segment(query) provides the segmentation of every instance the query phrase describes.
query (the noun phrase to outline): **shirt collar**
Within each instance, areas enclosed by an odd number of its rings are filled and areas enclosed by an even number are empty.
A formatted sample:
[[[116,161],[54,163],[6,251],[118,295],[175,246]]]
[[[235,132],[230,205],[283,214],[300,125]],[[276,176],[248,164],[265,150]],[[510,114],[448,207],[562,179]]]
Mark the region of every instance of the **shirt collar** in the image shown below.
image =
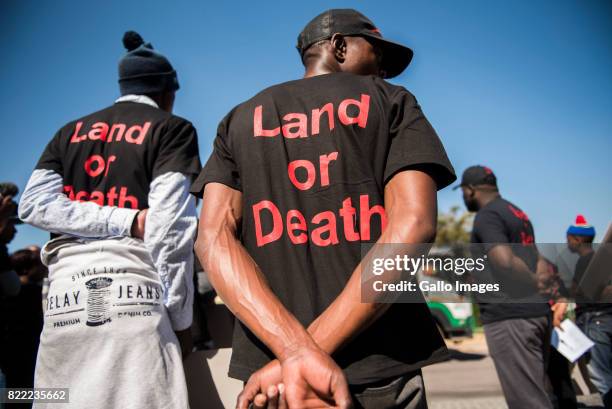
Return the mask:
[[[159,108],[158,104],[152,99],[145,95],[141,95],[130,94],[122,96],[115,101],[115,103],[124,102],[132,102],[146,104],[152,106],[156,108]]]

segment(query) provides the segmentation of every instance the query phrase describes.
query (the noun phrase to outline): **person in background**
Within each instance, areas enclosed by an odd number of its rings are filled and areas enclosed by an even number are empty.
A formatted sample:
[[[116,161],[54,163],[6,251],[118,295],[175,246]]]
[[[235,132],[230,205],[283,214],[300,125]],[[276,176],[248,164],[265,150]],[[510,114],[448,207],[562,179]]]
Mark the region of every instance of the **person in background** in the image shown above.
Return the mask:
[[[577,408],[577,399],[571,376],[571,372],[572,366],[568,360],[551,345],[549,351],[549,356],[547,372],[552,388],[552,398],[556,409],[573,409]],[[559,328],[565,316],[570,295],[561,277],[556,265],[546,258],[542,257],[539,262],[540,266],[538,270],[538,285],[543,292],[547,291],[551,305],[553,326]]]
[[[197,224],[194,198],[189,193],[192,180],[200,168],[196,130],[189,121],[172,114],[176,92],[179,88],[176,72],[166,57],[156,51],[135,32],[129,31],[122,37],[127,53],[119,63],[119,85],[121,96],[111,106],[68,123],[59,130],[46,147],[21,197],[18,215],[27,223],[51,232],[54,238],[43,247],[42,257],[49,268],[49,291],[35,374],[35,387],[61,387],[70,389],[70,408],[114,408],[128,404],[133,409],[188,408],[188,398],[182,359],[192,350],[190,334],[193,310],[193,243]],[[35,408],[48,407],[37,402]]]
[[[0,183],[0,297],[14,295],[18,294],[20,286],[19,278],[12,268],[9,256],[8,245],[13,239],[16,233],[15,225],[23,223],[17,216],[17,204],[14,199],[17,195],[19,191],[15,184],[8,182]]]
[[[554,263],[565,286],[568,290],[571,290],[572,286],[576,263],[578,259],[578,255],[570,251],[564,243],[563,247],[559,248],[558,252],[555,258]]]
[[[480,302],[479,306],[489,352],[493,360],[502,388],[509,409],[522,409],[529,408],[552,409],[553,405],[547,389],[546,369],[551,335],[551,310],[546,297],[542,302],[530,303],[504,302]],[[534,229],[526,213],[500,195],[495,174],[489,167],[477,165],[469,167],[464,171],[460,185],[467,210],[476,213],[470,240],[488,257],[488,264],[492,276],[503,285],[509,283],[529,294],[539,287],[536,272],[540,259],[535,243]]]
[[[10,260],[7,246],[13,239],[16,233],[15,225],[21,222],[17,217],[17,204],[14,200],[18,193],[18,189],[15,184],[8,182],[0,183],[0,304],[4,303],[6,297],[18,295],[20,288],[20,281],[18,276],[12,268]],[[3,308],[0,308],[0,388],[6,387],[6,377],[4,367],[6,363],[5,358],[10,351],[6,346],[7,341],[6,336],[7,317]],[[4,405],[0,403],[0,409]]]
[[[596,234],[594,226],[588,224],[584,215],[577,215],[574,224],[570,225],[567,231],[567,244],[570,251],[579,255],[576,265],[572,291],[576,299],[576,325],[594,342],[594,346],[590,349],[587,367],[592,382],[600,393],[607,409],[612,407],[612,304],[599,302],[595,300],[590,300],[582,293],[580,285],[587,269],[594,255],[593,242]]]
[[[43,321],[41,298],[41,285],[43,278],[47,275],[47,270],[40,260],[40,249],[34,249],[26,248],[15,252],[10,256],[12,267],[19,277],[21,282],[21,287],[18,295],[5,298],[2,303],[2,309],[6,319],[5,333],[7,353],[5,360],[5,373],[7,377],[7,387],[20,388],[33,388],[34,373],[36,358]]]

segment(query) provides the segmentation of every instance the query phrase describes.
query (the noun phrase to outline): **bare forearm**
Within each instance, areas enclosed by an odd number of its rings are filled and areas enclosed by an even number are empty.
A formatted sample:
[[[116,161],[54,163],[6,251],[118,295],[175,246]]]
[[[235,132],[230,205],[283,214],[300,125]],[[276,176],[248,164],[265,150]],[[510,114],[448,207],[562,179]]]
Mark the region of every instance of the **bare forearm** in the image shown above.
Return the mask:
[[[537,276],[527,265],[522,259],[513,254],[510,256],[510,263],[506,265],[502,265],[500,270],[505,271],[507,279],[514,281],[515,283],[528,288],[537,289]]]
[[[536,274],[531,270],[523,260],[514,254],[511,248],[508,244],[498,244],[489,250],[488,257],[495,278],[501,285],[505,295],[514,298],[522,298],[540,293]]]
[[[537,278],[533,271],[531,271],[524,261],[520,258],[516,256],[512,256],[512,271],[516,273],[518,279],[527,284],[535,286],[537,285],[536,278]]]
[[[282,304],[272,291],[259,268],[236,237],[236,233],[239,216],[239,202],[242,198],[236,193],[227,192],[229,188],[215,184],[208,184],[205,189],[200,228],[196,245],[196,253],[208,275],[213,286],[224,302],[237,318],[242,322],[282,361],[294,350],[305,346],[310,347],[316,346],[306,330]]]
[[[317,344],[326,352],[331,354],[340,349],[379,318],[391,305],[390,303],[370,303],[362,302],[361,284],[362,264],[360,263],[353,273],[345,288],[329,307],[309,326],[308,330]],[[420,226],[415,226],[406,230],[408,234],[395,230],[391,227],[382,235],[377,244],[391,243],[395,244],[402,243],[426,243],[432,239],[428,228],[424,229]],[[416,247],[406,246],[407,253],[403,253],[411,257],[417,257],[421,255]]]
[[[411,174],[409,182],[423,185],[418,193],[422,200],[415,201],[415,192],[397,192],[397,186],[407,183],[406,175],[400,175],[390,182],[385,197],[389,225],[370,252],[377,252],[380,248],[385,253],[389,251],[393,254],[384,254],[385,257],[394,257],[400,248],[403,256],[420,257],[425,249],[421,244],[433,242],[435,236],[436,216],[437,212],[435,186],[428,176],[418,175],[416,181]],[[354,271],[344,289],[329,307],[310,325],[308,329],[316,343],[325,351],[330,354],[341,348],[362,331],[371,325],[390,307],[390,303],[363,303],[361,290],[362,262]],[[385,248],[380,244],[406,244],[406,246],[391,246]],[[399,279],[401,275],[386,277],[390,280]]]
[[[288,353],[290,349],[313,343],[303,327],[289,312],[272,292],[258,267],[239,242],[234,238],[233,234],[225,230],[220,230],[214,239],[207,243],[197,243],[196,252],[209,276],[211,283],[224,302],[237,318],[242,322],[263,342],[267,345],[278,358],[282,360]]]

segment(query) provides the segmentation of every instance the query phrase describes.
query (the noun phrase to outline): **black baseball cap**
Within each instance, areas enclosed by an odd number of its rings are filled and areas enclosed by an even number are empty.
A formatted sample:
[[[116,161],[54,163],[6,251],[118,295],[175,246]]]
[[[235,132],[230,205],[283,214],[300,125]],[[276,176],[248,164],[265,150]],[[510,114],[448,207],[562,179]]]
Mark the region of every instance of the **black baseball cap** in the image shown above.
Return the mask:
[[[463,173],[460,185],[453,187],[453,190],[455,190],[462,186],[466,186],[470,185],[474,186],[481,185],[488,185],[497,186],[497,180],[495,175],[491,169],[486,166],[476,165],[467,168]]]
[[[298,37],[297,48],[302,58],[307,48],[319,41],[331,38],[336,33],[348,36],[362,36],[376,41],[382,50],[382,68],[386,73],[385,78],[392,78],[400,74],[411,62],[414,52],[409,48],[400,44],[384,39],[380,31],[370,19],[354,9],[330,9],[318,15],[307,24]]]
[[[17,196],[19,192],[19,188],[15,184],[11,182],[0,182],[0,200],[2,200],[5,196],[9,196],[13,197]],[[18,214],[18,203],[11,199],[12,208],[9,215],[8,214],[8,219],[14,224],[23,224],[23,222],[19,219]]]

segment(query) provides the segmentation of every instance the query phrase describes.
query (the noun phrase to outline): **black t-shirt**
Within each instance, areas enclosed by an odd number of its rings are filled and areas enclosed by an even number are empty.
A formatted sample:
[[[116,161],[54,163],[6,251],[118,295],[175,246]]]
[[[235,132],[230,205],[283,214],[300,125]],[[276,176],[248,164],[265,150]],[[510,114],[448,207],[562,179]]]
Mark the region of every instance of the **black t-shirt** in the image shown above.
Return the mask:
[[[441,142],[410,92],[376,77],[334,73],[285,83],[271,87],[233,109],[220,123],[212,154],[191,190],[200,197],[206,183],[218,182],[243,192],[243,221],[241,227],[241,241],[264,273],[272,290],[305,327],[322,313],[341,292],[361,258],[361,242],[377,241],[386,220],[383,198],[385,185],[397,172],[410,167],[425,169],[435,180],[440,190],[456,178]],[[334,356],[352,384],[367,383],[398,375],[446,357],[446,349],[425,304],[399,305],[391,306],[386,314]],[[230,376],[245,380],[274,356],[243,324],[235,326]]]
[[[60,129],[46,147],[35,169],[53,170],[63,176],[64,192],[72,200],[94,202],[102,206],[114,206],[123,208],[144,209],[148,207],[149,184],[159,175],[169,172],[177,172],[195,176],[201,168],[195,127],[188,121],[147,104],[131,102],[119,102],[109,107],[69,123]]]
[[[603,312],[607,314],[612,314],[612,304],[608,303],[602,303],[588,302],[589,300],[579,291],[576,295],[576,315],[577,317],[587,312]],[[575,267],[574,284],[579,285],[580,284],[585,272],[593,257],[596,252],[590,252],[590,253],[580,256]]]
[[[498,243],[521,244],[512,247],[513,253],[524,261],[531,271],[536,272],[538,254],[535,244],[534,229],[527,215],[519,208],[505,199],[498,197],[485,205],[476,215],[471,236],[471,242],[475,244],[483,244],[481,252],[486,253]],[[482,323],[486,323],[513,318],[527,318],[544,316],[550,313],[549,304],[543,303],[479,303]],[[501,277],[492,271],[492,277]]]

